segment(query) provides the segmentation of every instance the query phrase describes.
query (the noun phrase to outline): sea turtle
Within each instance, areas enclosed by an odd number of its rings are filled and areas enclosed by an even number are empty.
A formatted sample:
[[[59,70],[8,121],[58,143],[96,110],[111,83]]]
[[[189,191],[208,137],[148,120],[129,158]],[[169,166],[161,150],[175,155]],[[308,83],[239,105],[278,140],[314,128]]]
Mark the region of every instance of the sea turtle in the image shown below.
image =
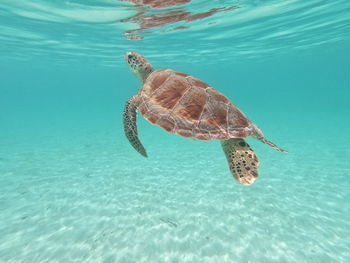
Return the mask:
[[[242,184],[249,185],[253,183],[258,176],[259,161],[254,152],[243,138],[253,137],[284,153],[285,151],[266,139],[261,130],[246,117],[227,97],[206,83],[187,74],[168,69],[154,70],[150,63],[142,56],[135,52],[127,52],[124,59],[132,71],[141,81],[143,85],[137,94],[129,99],[126,103],[123,115],[123,121],[125,134],[132,146],[142,155],[147,158],[147,152],[138,137],[136,118],[137,110],[151,123],[157,125],[167,131],[188,138],[193,138],[201,140],[220,140],[229,165],[230,170],[236,180]]]

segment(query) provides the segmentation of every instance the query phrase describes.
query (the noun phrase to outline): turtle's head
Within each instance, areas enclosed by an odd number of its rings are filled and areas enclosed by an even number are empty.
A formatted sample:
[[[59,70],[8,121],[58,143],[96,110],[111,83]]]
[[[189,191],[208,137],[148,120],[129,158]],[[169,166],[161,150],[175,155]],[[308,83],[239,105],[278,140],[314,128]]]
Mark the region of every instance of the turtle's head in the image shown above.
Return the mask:
[[[127,64],[133,73],[143,82],[146,80],[150,73],[154,70],[151,64],[141,55],[135,52],[127,52],[125,55],[125,60]]]

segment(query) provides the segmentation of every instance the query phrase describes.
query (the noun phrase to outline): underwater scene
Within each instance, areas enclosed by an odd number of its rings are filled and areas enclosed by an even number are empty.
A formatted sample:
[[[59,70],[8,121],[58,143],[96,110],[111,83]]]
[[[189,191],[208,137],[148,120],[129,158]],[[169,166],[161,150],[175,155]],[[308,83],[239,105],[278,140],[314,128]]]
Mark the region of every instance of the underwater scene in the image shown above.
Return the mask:
[[[350,263],[350,4],[347,0],[168,0],[36,0],[30,1],[0,0],[0,262],[8,263],[75,262],[106,262],[267,263]]]

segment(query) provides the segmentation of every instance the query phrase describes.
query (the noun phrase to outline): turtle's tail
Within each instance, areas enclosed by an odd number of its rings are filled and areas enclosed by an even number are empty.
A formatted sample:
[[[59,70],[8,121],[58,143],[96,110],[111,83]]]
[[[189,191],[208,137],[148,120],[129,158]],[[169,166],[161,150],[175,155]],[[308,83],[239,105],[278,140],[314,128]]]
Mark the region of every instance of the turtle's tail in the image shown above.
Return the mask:
[[[270,141],[268,140],[264,137],[256,137],[257,139],[266,144],[270,146],[276,150],[280,151],[281,152],[289,152],[279,147]]]

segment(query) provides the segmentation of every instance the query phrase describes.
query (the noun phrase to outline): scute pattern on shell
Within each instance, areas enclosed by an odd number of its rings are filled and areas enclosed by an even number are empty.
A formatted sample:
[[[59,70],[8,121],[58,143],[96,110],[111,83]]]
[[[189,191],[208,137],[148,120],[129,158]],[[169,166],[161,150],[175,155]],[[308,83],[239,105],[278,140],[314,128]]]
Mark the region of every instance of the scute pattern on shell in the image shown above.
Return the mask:
[[[167,131],[189,138],[195,138],[203,140],[225,140],[231,138],[244,138],[252,135],[255,131],[255,127],[239,109],[233,104],[221,93],[200,80],[186,74],[167,69],[163,69],[152,72],[137,95],[137,106],[140,112],[148,121],[159,126]]]

